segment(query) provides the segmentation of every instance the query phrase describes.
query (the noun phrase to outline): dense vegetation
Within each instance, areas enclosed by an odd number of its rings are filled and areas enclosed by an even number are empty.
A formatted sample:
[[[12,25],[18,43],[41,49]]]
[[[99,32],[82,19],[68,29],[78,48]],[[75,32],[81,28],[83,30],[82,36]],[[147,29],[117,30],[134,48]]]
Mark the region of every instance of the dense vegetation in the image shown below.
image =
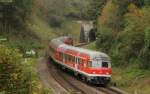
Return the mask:
[[[68,20],[70,21],[62,20],[56,18],[56,20],[61,21],[61,26],[54,22],[50,22],[50,17],[49,16],[53,15],[59,16],[63,18],[68,15],[65,15],[55,14],[51,11],[57,11],[57,9],[45,9],[45,6],[43,8],[41,5],[40,0],[13,0],[13,3],[8,3],[4,4],[5,2],[4,3],[0,3],[1,8],[3,8],[1,12],[4,16],[3,20],[0,20],[0,93],[13,94],[48,94],[49,90],[45,90],[43,86],[42,88],[41,82],[38,76],[37,71],[35,67],[36,62],[34,57],[36,57],[36,56],[28,58],[29,56],[25,53],[33,50],[38,54],[42,54],[41,50],[46,46],[49,40],[53,38],[57,35],[79,35],[77,31],[75,30],[80,31],[79,24],[75,21]],[[62,14],[63,13],[65,12],[60,9],[63,7],[59,8]],[[51,3],[44,2],[43,1],[44,5]],[[68,33],[69,30],[72,33]],[[63,2],[60,4],[64,4]],[[39,10],[40,8],[41,7],[41,10]],[[48,14],[50,15],[46,16]]]
[[[18,94],[22,92],[27,93],[25,94],[29,93],[29,89],[31,85],[30,85],[29,81],[30,77],[26,75],[26,74],[23,70],[21,63],[21,56],[17,51],[6,48],[8,47],[0,46],[0,75],[1,73],[0,80],[0,89],[1,93],[2,91],[6,93],[7,94],[11,94],[13,93]]]
[[[2,20],[0,22],[3,23],[1,22],[5,23],[5,24],[18,29],[21,28],[23,28],[25,24],[24,24],[27,18],[28,20],[29,16],[31,13],[33,6],[33,0],[12,0],[12,2],[8,3],[4,1],[3,3],[0,3],[1,9],[1,13],[3,16],[2,15]]]
[[[134,0],[133,2],[129,0],[125,0],[121,1],[117,0],[111,0],[107,2],[107,3],[104,7],[102,12],[98,19],[98,23],[97,25],[98,29],[97,36],[98,38],[96,42],[97,47],[101,49],[103,51],[110,54],[112,56],[113,64],[118,66],[122,66],[123,65],[127,66],[133,63],[134,63],[138,64],[140,68],[142,68],[146,69],[150,68],[150,64],[149,60],[150,52],[149,44],[150,36],[149,37],[150,29],[150,21],[149,19],[150,15],[149,10],[150,12],[150,6],[145,2],[141,0]]]
[[[123,78],[129,76],[126,81],[119,80],[118,79],[119,84],[129,86],[125,84],[132,79],[140,79],[136,77],[147,77],[148,71],[150,68],[150,18],[150,0],[13,0],[14,2],[6,5],[3,11],[4,15],[3,20],[0,20],[0,39],[6,38],[5,42],[0,41],[0,45],[6,45],[4,46],[0,46],[0,74],[7,74],[0,76],[0,92],[3,91],[9,94],[12,94],[12,91],[16,91],[15,94],[27,94],[32,92],[35,93],[36,91],[41,93],[37,83],[38,77],[36,77],[36,72],[32,73],[34,64],[32,60],[25,64],[22,63],[26,57],[25,52],[33,49],[37,52],[47,44],[48,40],[53,38],[57,36],[68,35],[73,37],[77,40],[79,40],[79,34],[84,35],[83,32],[83,27],[81,30],[82,32],[78,32],[80,31],[80,27],[77,21],[82,20],[93,20],[96,27],[94,31],[98,31],[96,33],[97,38],[90,48],[93,48],[94,45],[96,45],[95,49],[108,53],[112,59],[112,63],[115,67],[114,71],[117,70],[121,71],[119,68],[126,66],[127,69],[122,73],[124,73]],[[85,41],[82,36],[80,41],[84,42]],[[94,36],[95,32],[89,35]],[[116,75],[114,78],[120,79]],[[115,75],[120,72],[115,72],[114,75]],[[33,78],[37,80],[33,82]],[[21,57],[20,53],[23,54]],[[95,40],[94,38],[90,40]],[[32,76],[29,74],[33,74]],[[14,50],[17,49],[17,51]]]
[[[149,47],[150,41],[150,19],[149,21],[150,15],[150,1],[148,0],[105,0],[104,4],[99,6],[98,9],[94,8],[94,10],[96,9],[95,17],[94,19],[97,30],[96,34],[97,38],[95,42],[90,43],[89,45],[85,46],[85,48],[89,48],[95,50],[101,51],[107,53],[111,57],[112,61],[113,74],[112,77],[113,82],[117,82],[116,83],[117,86],[126,90],[132,94],[134,93],[141,94],[141,93],[145,94],[149,94],[150,90],[149,80],[150,76],[149,75],[150,63],[149,59],[150,55],[150,45]],[[97,6],[101,3],[96,3],[97,0],[94,0],[93,4]]]
[[[34,3],[33,0],[11,0],[14,2],[10,3],[5,2],[1,3],[0,1],[0,8],[2,8],[0,13],[3,15],[1,19],[3,19],[4,20],[0,20],[0,93],[3,94],[34,94],[38,93],[40,94],[44,94],[45,91],[41,84],[37,75],[37,71],[35,67],[35,62],[36,62],[34,58],[30,59],[27,59],[25,53],[30,50],[33,49],[35,50],[41,47],[40,41],[40,37],[29,28],[27,21],[29,21],[31,18],[33,14],[31,12],[33,11],[34,5],[33,7]]]
[[[51,26],[53,26],[60,27],[63,22],[67,20],[96,20],[96,19],[102,10],[103,6],[105,5],[107,0],[93,0],[95,1],[91,0],[37,0],[38,4],[37,4],[41,11],[40,11],[39,15],[43,17],[46,21],[48,21]]]

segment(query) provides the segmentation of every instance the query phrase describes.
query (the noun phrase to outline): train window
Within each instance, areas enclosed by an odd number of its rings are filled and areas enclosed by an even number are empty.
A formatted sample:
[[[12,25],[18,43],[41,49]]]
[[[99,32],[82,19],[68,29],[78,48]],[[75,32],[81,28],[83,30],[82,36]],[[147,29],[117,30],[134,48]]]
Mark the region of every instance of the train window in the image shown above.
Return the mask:
[[[67,60],[69,63],[69,55],[67,53]]]
[[[65,61],[67,61],[67,54],[64,54]]]
[[[85,60],[83,58],[82,60],[83,64]]]
[[[92,62],[90,60],[87,64],[87,65],[90,69],[92,66]]]
[[[71,62],[75,62],[75,57],[73,56],[71,56]]]
[[[82,59],[82,63],[83,62],[86,60]]]
[[[63,59],[63,53],[61,51],[61,56]]]
[[[70,55],[68,55],[69,62],[72,62],[72,56]]]
[[[61,57],[61,52],[59,52],[59,56]]]
[[[66,54],[65,56],[65,60],[69,62],[73,62],[74,61],[73,56]]]
[[[109,67],[108,62],[102,62],[102,67],[104,68],[108,68]]]
[[[63,58],[63,54],[60,52],[59,54],[60,58]]]
[[[82,59],[80,58],[78,58],[78,63],[79,65],[82,61]]]
[[[73,56],[73,62],[75,62],[75,56]]]
[[[84,62],[83,61],[83,59],[80,59],[80,63]]]

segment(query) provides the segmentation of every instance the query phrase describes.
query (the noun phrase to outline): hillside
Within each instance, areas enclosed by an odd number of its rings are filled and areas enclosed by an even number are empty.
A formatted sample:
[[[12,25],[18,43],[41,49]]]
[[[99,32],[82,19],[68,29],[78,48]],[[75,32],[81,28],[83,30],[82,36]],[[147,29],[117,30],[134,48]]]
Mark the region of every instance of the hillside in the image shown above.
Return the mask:
[[[15,94],[25,93],[26,94],[32,94],[30,93],[39,94],[50,94],[51,91],[50,88],[45,88],[41,82],[36,68],[36,65],[38,57],[45,55],[44,50],[48,45],[48,42],[52,39],[59,36],[64,35],[68,35],[72,36],[75,34],[79,35],[80,27],[80,26],[76,21],[70,20],[63,22],[62,27],[56,27],[50,26],[48,22],[44,20],[44,18],[40,16],[39,17],[39,13],[40,12],[35,9],[37,6],[33,4],[32,0],[26,0],[28,1],[20,0],[14,2],[15,4],[16,9],[14,9],[14,5],[11,4],[13,3],[9,3],[7,7],[12,7],[8,9],[4,6],[2,5],[8,2],[4,2],[2,4],[0,0],[0,6],[4,7],[7,11],[7,12],[3,10],[3,11],[0,12],[2,15],[6,15],[5,13],[11,12],[13,16],[9,16],[9,19],[3,18],[5,22],[4,23],[1,19],[0,22],[0,68],[6,68],[6,70],[4,70],[0,69],[0,74],[4,74],[0,79],[0,87],[4,86],[2,87],[4,88],[0,88],[0,93],[7,93],[14,94],[13,92],[15,92]],[[20,71],[16,72],[8,73],[8,76],[7,74],[6,76],[4,71],[11,71],[15,69],[20,69]],[[15,77],[13,80],[10,75],[14,75]],[[10,82],[8,81],[13,81],[14,83],[7,83],[5,82]],[[75,38],[77,41],[78,37],[79,36],[77,36],[73,38]],[[9,69],[7,66],[14,67]],[[19,84],[20,87],[16,86]],[[4,78],[8,80],[3,80]],[[11,84],[13,84],[12,88]],[[37,2],[34,3],[37,4]],[[28,4],[28,6],[25,5]],[[33,52],[34,50],[35,54]],[[29,54],[26,53],[31,53]],[[6,59],[3,58],[8,58]]]
[[[103,10],[100,10],[100,15],[96,18],[97,36],[97,40],[85,47],[95,50],[100,51],[107,53],[110,56],[112,60],[113,72],[113,81],[116,82],[116,85],[130,92],[131,92],[131,94],[135,93],[139,94],[141,93],[145,94],[149,94],[150,90],[150,86],[149,84],[150,78],[149,73],[150,73],[149,69],[150,61],[149,63],[150,49],[150,22],[149,18],[150,18],[149,8],[150,10],[149,1],[139,0],[129,1],[131,0],[122,0],[124,1],[116,0],[110,0],[103,6],[101,6]]]
[[[88,45],[83,47],[90,49],[105,52],[111,57],[113,70],[112,81],[116,86],[121,88],[131,93],[141,94],[149,94],[150,90],[150,36],[150,0],[9,0],[12,2],[8,2],[4,0],[0,0],[0,74],[5,74],[0,77],[0,93],[13,94],[15,90],[15,94],[32,94],[50,94],[47,92],[51,92],[50,88],[45,88],[41,82],[38,74],[36,69],[36,65],[37,59],[45,54],[45,50],[48,46],[48,42],[52,39],[56,37],[63,36],[72,36],[77,43],[80,37],[81,26],[77,21],[90,21],[94,22],[94,34],[96,34],[95,40]],[[20,87],[17,87],[19,83]]]

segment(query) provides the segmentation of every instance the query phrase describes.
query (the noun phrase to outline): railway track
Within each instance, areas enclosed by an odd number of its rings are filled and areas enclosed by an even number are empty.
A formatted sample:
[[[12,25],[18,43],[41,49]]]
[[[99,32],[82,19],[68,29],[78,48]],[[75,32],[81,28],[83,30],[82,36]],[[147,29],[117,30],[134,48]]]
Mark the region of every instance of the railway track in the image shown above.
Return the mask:
[[[127,94],[127,93],[121,90],[114,87],[102,87],[90,85],[86,84],[84,81],[78,80],[74,76],[69,74],[67,71],[67,74],[65,70],[61,70],[61,69],[54,65],[53,61],[51,61],[47,62],[47,63],[49,70],[50,74],[56,81],[57,82],[65,89],[68,91],[73,93],[74,94]]]
[[[117,88],[113,87],[104,87],[106,88],[102,87],[97,87],[97,89],[103,92],[105,92],[105,94],[129,94]]]
[[[60,70],[56,68],[57,67],[53,64],[51,63],[53,62],[48,62],[48,64],[47,64],[49,68],[50,73],[55,80],[64,88],[68,91],[73,93],[80,94],[87,94],[85,92],[81,90],[77,87],[75,86],[68,80],[63,76],[62,77],[62,72],[60,72]]]

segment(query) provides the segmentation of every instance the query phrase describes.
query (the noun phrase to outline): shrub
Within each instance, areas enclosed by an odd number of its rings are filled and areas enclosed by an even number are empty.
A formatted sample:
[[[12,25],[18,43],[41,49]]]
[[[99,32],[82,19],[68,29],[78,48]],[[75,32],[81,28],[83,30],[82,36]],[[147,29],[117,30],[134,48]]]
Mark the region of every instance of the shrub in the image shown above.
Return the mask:
[[[150,55],[150,27],[149,27],[145,29],[145,37],[144,42],[145,40],[145,45],[141,51],[140,55],[140,59],[142,63],[141,66],[142,68],[149,69],[150,67],[150,57],[149,59]]]
[[[148,10],[149,12],[149,8],[145,8],[141,9],[137,8],[135,5],[131,4],[130,6],[129,4],[129,14],[128,12],[125,16],[126,25],[124,31],[120,32],[115,40],[116,40],[111,52],[112,57],[114,62],[118,62],[116,63],[120,65],[122,64],[127,65],[134,62],[134,60],[140,60],[140,66],[144,68],[148,68],[149,66],[149,32],[149,18],[150,16]],[[140,54],[140,59],[139,57]],[[142,23],[144,24],[141,24]]]
[[[109,51],[112,46],[114,39],[113,33],[111,29],[107,28],[101,28],[101,31],[98,31],[98,36],[97,37],[98,39],[96,41],[96,45],[97,47],[103,49],[101,50],[105,52],[109,52]]]
[[[1,73],[0,80],[0,92],[5,90],[6,94],[19,94],[23,93],[24,94],[28,94],[29,92],[29,85],[30,85],[27,80],[31,78],[25,78],[28,77],[27,75],[25,76],[22,70],[21,59],[21,55],[16,51],[0,45],[0,75]]]

